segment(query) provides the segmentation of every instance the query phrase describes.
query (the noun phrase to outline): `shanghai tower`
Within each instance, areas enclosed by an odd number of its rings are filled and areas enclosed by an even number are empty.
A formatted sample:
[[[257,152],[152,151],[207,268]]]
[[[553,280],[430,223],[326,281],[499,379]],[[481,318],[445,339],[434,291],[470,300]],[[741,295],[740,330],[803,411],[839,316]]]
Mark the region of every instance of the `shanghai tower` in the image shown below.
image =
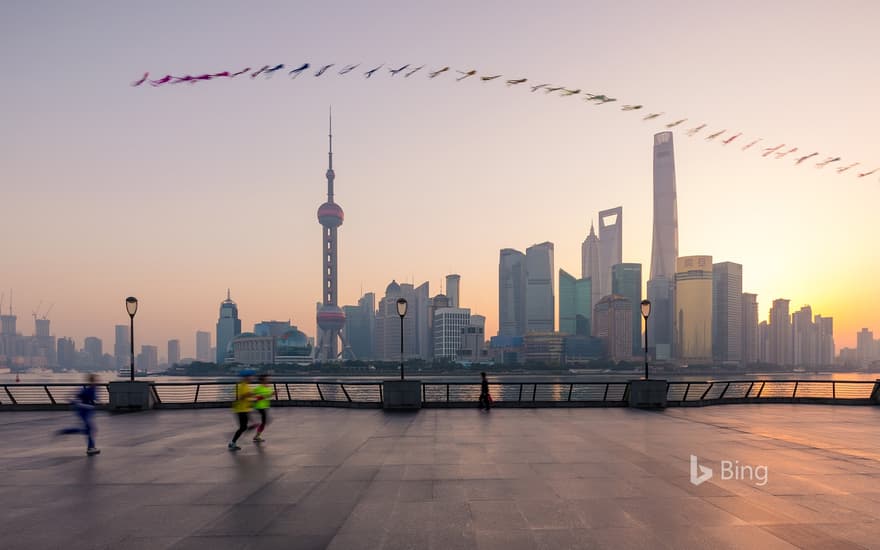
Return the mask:
[[[339,344],[342,337],[342,330],[345,325],[345,314],[337,304],[338,274],[337,249],[337,232],[344,219],[343,209],[334,202],[334,183],[335,175],[332,162],[332,116],[330,122],[327,180],[327,201],[319,207],[317,214],[319,223],[322,227],[322,302],[317,311],[317,321],[319,332],[316,357],[316,361],[335,361],[339,355]]]
[[[674,156],[673,137],[672,132],[667,131],[654,134],[653,157],[653,235],[650,277],[647,286],[648,299],[652,302],[652,313],[648,321],[649,347],[654,347],[656,360],[671,359],[673,337],[674,303],[674,282],[678,252],[677,203]]]

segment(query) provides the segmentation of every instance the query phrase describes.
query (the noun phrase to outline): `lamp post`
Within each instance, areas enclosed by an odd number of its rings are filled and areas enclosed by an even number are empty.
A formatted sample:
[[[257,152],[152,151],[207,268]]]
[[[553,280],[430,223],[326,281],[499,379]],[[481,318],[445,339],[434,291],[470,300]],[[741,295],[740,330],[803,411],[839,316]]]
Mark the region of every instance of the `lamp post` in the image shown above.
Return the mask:
[[[402,381],[404,378],[404,318],[406,314],[408,305],[407,301],[403,298],[399,298],[397,301],[397,311],[400,318],[400,324],[401,328],[400,335],[400,375]]]
[[[651,302],[646,299],[641,301],[640,308],[641,306],[641,313],[645,321],[645,341],[644,345],[645,351],[645,380],[649,380],[648,365],[648,319],[650,315],[651,311]]]
[[[129,296],[125,301],[126,309],[130,317],[130,381],[134,381],[135,374],[134,335],[133,320],[138,308],[138,301],[135,297]]]

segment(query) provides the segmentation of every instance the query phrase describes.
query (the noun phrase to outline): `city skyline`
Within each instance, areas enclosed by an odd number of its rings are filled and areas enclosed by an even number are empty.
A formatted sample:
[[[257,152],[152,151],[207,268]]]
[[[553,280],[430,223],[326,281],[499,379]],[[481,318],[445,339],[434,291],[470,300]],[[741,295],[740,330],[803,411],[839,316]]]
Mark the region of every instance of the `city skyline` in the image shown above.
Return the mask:
[[[255,33],[246,29],[230,42],[198,24],[200,13],[192,9],[129,10],[113,28],[98,28],[74,7],[38,8],[14,4],[1,7],[5,51],[30,51],[28,58],[11,57],[7,66],[16,77],[0,93],[12,131],[0,137],[9,208],[1,222],[7,236],[0,286],[15,289],[19,333],[31,334],[29,315],[41,300],[54,303],[52,334],[72,337],[79,348],[87,335],[113,342],[113,325],[128,323],[122,300],[130,294],[140,298],[135,344],[161,345],[180,338],[182,350],[194,349],[195,330],[213,331],[217,306],[227,287],[232,287],[245,324],[285,317],[314,337],[314,308],[319,296],[314,206],[321,203],[327,105],[337,109],[346,189],[346,236],[340,244],[339,304],[356,304],[362,289],[379,293],[389,281],[430,281],[437,289],[445,273],[459,273],[467,282],[470,309],[487,314],[486,334],[496,334],[498,249],[553,241],[556,267],[578,274],[581,244],[597,211],[621,205],[627,212],[622,261],[651,265],[651,141],[658,128],[636,120],[622,121],[608,110],[537,96],[510,94],[464,82],[431,87],[420,81],[303,81],[294,102],[286,78],[214,88],[184,86],[139,95],[127,86],[133,66],[184,72],[194,67],[263,58],[315,44],[316,29],[292,38],[278,17]],[[782,7],[762,7],[760,23],[744,8],[672,4],[645,8],[661,30],[622,28],[619,37],[605,28],[626,20],[625,8],[565,5],[560,16],[540,15],[541,32],[561,37],[528,51],[510,32],[493,33],[501,46],[475,60],[471,54],[489,29],[518,28],[536,15],[520,8],[503,13],[478,7],[467,23],[464,6],[449,7],[428,35],[438,37],[455,29],[459,44],[422,45],[423,26],[408,28],[400,17],[360,30],[357,5],[348,17],[333,9],[333,22],[347,37],[321,51],[343,59],[357,42],[380,30],[387,40],[357,49],[361,56],[391,59],[403,55],[396,44],[409,44],[405,55],[463,67],[472,63],[564,81],[589,82],[697,116],[737,122],[772,139],[799,136],[819,149],[845,149],[849,154],[871,158],[873,129],[879,121],[867,91],[876,88],[859,71],[879,43],[866,24],[875,6],[840,15],[849,40],[804,44],[804,56],[851,61],[822,69],[855,91],[845,105],[827,100],[811,66],[779,68],[754,52],[768,49],[787,33],[815,34],[822,10],[806,5],[796,23]],[[845,181],[829,170],[800,170],[707,145],[676,131],[679,255],[703,254],[744,265],[743,290],[758,294],[759,319],[766,319],[771,301],[782,298],[834,318],[836,347],[854,347],[861,327],[880,331],[880,314],[872,308],[880,259],[868,252],[872,241],[850,229],[868,222],[878,194],[877,183]],[[745,50],[696,55],[683,41],[670,40],[662,58],[636,55],[668,35],[717,40],[739,36],[745,28],[753,35]],[[746,67],[748,80],[773,80],[756,101],[751,88],[735,88],[745,79],[717,72],[716,66]],[[610,53],[577,65],[569,54],[599,40]],[[163,48],[137,48],[151,28],[165,28],[173,40]],[[722,34],[693,28],[721,17],[731,23]],[[216,19],[240,20],[241,10],[217,7]],[[329,23],[329,10],[314,8],[312,16]],[[51,46],[34,27],[60,37]],[[689,86],[655,87],[668,80],[688,82]],[[810,121],[794,115],[809,105]],[[693,82],[688,76],[701,70],[704,80]],[[280,241],[289,254],[279,260]],[[110,43],[118,55],[105,57]],[[229,115],[247,107],[247,116]]]

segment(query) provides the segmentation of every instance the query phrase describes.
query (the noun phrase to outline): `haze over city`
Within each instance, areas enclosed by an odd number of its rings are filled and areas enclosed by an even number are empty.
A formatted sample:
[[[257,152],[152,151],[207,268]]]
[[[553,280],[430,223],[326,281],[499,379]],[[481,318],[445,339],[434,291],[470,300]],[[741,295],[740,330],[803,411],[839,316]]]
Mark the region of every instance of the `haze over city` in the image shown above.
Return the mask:
[[[110,2],[73,5],[20,2],[0,6],[0,40],[7,80],[0,91],[5,128],[0,138],[4,182],[0,286],[14,289],[20,330],[29,332],[27,317],[41,303],[54,303],[52,333],[81,341],[89,335],[113,342],[113,325],[127,322],[123,297],[139,297],[138,342],[160,345],[177,337],[188,355],[197,329],[213,331],[219,305],[230,288],[246,327],[265,319],[289,319],[309,336],[315,336],[315,304],[321,297],[316,207],[326,198],[327,108],[333,104],[336,195],[346,214],[339,238],[339,304],[354,304],[364,290],[382,294],[389,281],[430,282],[433,295],[448,272],[462,275],[462,302],[487,318],[486,335],[498,329],[498,250],[554,242],[556,267],[580,275],[581,244],[600,210],[624,206],[623,261],[650,265],[652,216],[652,141],[664,126],[622,115],[615,104],[602,106],[474,81],[375,78],[241,80],[153,89],[128,86],[145,71],[176,74],[312,59],[333,62],[447,65],[587,87],[690,120],[842,155],[871,169],[880,159],[873,145],[880,116],[874,104],[880,78],[870,71],[880,40],[871,26],[880,12],[874,3],[854,3],[830,21],[822,4],[783,5],[666,3],[659,5],[558,3],[554,8],[504,4],[442,3],[429,8],[402,3],[295,6],[282,3],[248,7],[214,2],[122,7]],[[710,143],[675,129],[679,256],[705,254],[743,264],[743,291],[757,293],[762,320],[776,297],[834,318],[836,348],[853,347],[860,327],[880,329],[876,276],[880,263],[870,229],[880,186],[876,178],[855,179]]]

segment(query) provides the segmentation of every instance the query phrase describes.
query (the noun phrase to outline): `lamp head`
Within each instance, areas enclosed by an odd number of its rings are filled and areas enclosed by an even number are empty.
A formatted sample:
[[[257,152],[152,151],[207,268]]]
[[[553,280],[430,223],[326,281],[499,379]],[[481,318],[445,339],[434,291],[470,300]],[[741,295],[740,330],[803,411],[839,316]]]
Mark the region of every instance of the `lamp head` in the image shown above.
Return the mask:
[[[642,316],[646,319],[650,316],[651,310],[651,302],[646,299],[641,301],[640,308],[641,306],[641,312]]]
[[[406,316],[407,310],[408,305],[407,300],[403,298],[399,298],[397,301],[397,309],[398,315],[402,318]]]
[[[134,317],[137,311],[138,307],[138,302],[137,298],[131,296],[125,299],[126,307],[128,313],[130,317]]]

